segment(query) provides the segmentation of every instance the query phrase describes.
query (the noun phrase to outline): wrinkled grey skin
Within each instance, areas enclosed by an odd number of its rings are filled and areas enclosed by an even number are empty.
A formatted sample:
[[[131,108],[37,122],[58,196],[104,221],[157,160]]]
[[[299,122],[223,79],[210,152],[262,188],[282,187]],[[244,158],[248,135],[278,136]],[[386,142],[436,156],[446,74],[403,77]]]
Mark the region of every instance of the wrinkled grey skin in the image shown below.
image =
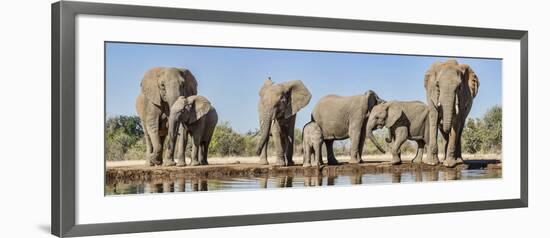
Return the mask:
[[[461,145],[461,136],[464,125],[479,87],[479,79],[471,67],[465,64],[460,64],[455,60],[449,60],[445,62],[437,62],[432,64],[425,75],[424,83],[429,110],[430,128],[430,152],[428,155],[427,163],[435,165],[439,163],[437,141],[437,129],[438,127],[445,141],[445,157],[442,163],[448,167],[454,167],[458,162],[462,162]]]
[[[178,127],[183,126],[191,137],[192,143],[192,148],[191,161],[190,165],[194,166],[199,165],[208,165],[208,149],[214,130],[218,120],[218,116],[216,110],[206,98],[202,96],[198,96],[182,97],[184,96],[178,98],[171,108],[171,113],[168,121],[169,125],[169,130],[168,134],[169,142],[165,161],[172,161],[171,165],[174,165],[173,154],[177,136]],[[177,164],[179,166],[185,166],[186,164],[184,157],[183,159],[178,159]]]
[[[312,121],[307,123],[304,127],[302,131],[303,160],[303,167],[315,166],[319,166],[323,163],[322,160],[322,146],[323,140],[322,131],[318,124]]]
[[[417,163],[421,163],[422,161],[425,144],[429,144],[429,120],[428,115],[429,109],[427,105],[419,101],[410,101],[406,102],[400,101],[392,101],[374,106],[369,116],[367,124],[367,137],[372,140],[375,145],[378,144],[373,136],[373,130],[385,127],[389,129],[389,138],[386,138],[386,142],[391,144],[392,164],[401,164],[401,157],[400,148],[407,139],[416,141],[418,147],[416,155],[412,162]]]
[[[144,134],[146,145],[145,159],[148,161],[150,166],[162,164],[162,159],[163,143],[168,132],[167,121],[170,114],[170,106],[181,96],[189,96],[197,94],[197,83],[192,73],[188,69],[155,67],[146,72],[140,84],[141,88],[140,93],[136,99],[136,109],[141,121],[144,130]],[[178,147],[178,158],[183,157],[185,145]],[[182,135],[182,141],[186,142],[187,137],[186,132],[182,129],[179,134]]]
[[[260,140],[256,152],[260,157],[260,164],[268,164],[267,157],[267,147],[270,135],[273,137],[277,160],[276,165],[289,166],[294,164],[292,159],[294,143],[294,129],[297,112],[308,104],[311,98],[311,94],[304,84],[299,80],[287,81],[275,84],[269,77],[264,83],[259,93],[260,97],[258,104],[258,111],[260,126]]]
[[[363,95],[349,96],[328,95],[321,98],[315,106],[312,113],[312,120],[316,122],[322,129],[325,144],[327,151],[327,160],[330,165],[338,164],[333,152],[333,144],[334,140],[341,140],[350,138],[351,142],[351,146],[350,150],[351,158],[350,163],[362,163],[361,157],[366,135],[366,125],[369,114],[372,108],[376,105],[384,102],[374,91],[370,90]]]

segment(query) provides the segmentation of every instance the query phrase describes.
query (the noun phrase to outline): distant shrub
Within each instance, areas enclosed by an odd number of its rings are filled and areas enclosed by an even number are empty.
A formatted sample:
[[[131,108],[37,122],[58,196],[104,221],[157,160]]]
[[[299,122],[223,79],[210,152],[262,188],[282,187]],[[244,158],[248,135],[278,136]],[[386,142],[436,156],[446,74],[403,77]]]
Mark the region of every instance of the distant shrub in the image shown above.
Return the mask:
[[[137,150],[138,148],[134,148],[137,143],[140,143],[144,148],[143,135],[143,129],[141,125],[139,117],[135,116],[116,116],[107,119],[105,124],[106,146],[106,160],[123,160],[136,157],[135,159],[142,159],[145,148],[140,157],[127,155],[129,149]],[[131,152],[135,154],[137,152],[133,151]]]
[[[485,113],[481,119],[468,119],[463,131],[462,138],[462,150],[469,153],[476,153],[480,152],[489,153],[500,153],[502,148],[502,108],[499,106],[494,106]]]
[[[236,156],[243,155],[245,150],[246,146],[245,138],[231,128],[228,122],[224,122],[216,126],[213,135],[211,142],[209,146],[209,152],[215,155],[222,156]]]

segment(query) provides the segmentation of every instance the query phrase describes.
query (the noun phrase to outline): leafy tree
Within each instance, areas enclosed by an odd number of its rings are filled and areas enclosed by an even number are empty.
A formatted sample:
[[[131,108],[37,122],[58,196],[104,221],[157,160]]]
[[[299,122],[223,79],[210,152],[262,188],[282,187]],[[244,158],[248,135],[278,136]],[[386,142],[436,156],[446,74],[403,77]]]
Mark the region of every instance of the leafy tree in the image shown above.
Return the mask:
[[[222,122],[215,128],[211,142],[209,146],[209,151],[219,156],[233,156],[242,155],[245,150],[245,138],[231,128],[228,122]]]
[[[476,153],[481,151],[483,143],[483,135],[482,131],[480,127],[482,121],[469,118],[463,130],[462,139],[462,148],[464,152],[471,153]]]
[[[106,120],[105,128],[106,142],[106,154],[107,160],[122,160],[130,157],[125,156],[129,149],[133,147],[136,143],[141,142],[144,148],[143,137],[143,129],[138,116],[114,116],[116,117],[111,117]],[[139,155],[139,159],[143,158],[144,149],[143,152]]]
[[[494,106],[488,110],[481,119],[468,119],[463,131],[462,138],[462,150],[469,153],[485,152],[486,153],[500,153],[502,148],[502,108],[499,106]]]

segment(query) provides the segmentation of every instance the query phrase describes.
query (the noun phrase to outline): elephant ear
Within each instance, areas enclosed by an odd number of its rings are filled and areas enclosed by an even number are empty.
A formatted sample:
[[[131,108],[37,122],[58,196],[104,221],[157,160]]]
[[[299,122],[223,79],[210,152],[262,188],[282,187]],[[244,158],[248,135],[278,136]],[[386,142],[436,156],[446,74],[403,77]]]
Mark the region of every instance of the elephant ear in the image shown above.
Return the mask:
[[[161,104],[161,93],[160,84],[159,82],[162,74],[163,69],[161,68],[154,68],[146,72],[140,84],[142,93],[144,94],[146,98],[154,104],[160,106]]]
[[[387,127],[389,128],[393,126],[398,122],[401,117],[403,113],[403,110],[401,106],[397,104],[391,103],[387,103],[386,108],[387,111],[386,126]]]
[[[268,79],[264,80],[264,83],[261,88],[259,92],[259,96],[262,97],[266,94],[265,93],[269,87],[270,88],[273,84],[273,80],[272,82],[271,77],[268,77]]]
[[[183,92],[184,96],[188,96],[197,95],[197,91],[198,85],[196,80],[194,76],[189,69],[179,68],[180,75],[184,84],[184,90]]]
[[[437,85],[438,85],[436,77],[437,77],[437,72],[439,68],[442,63],[440,62],[434,62],[426,72],[424,78],[424,85],[426,92],[427,95],[432,104],[436,105],[437,102],[439,97],[439,90],[436,89]]]
[[[293,80],[282,83],[286,90],[285,90],[289,95],[291,106],[291,110],[287,113],[286,113],[285,117],[289,117],[296,114],[297,112],[308,104],[311,99],[311,94],[301,80]]]
[[[458,67],[462,70],[462,78],[463,82],[467,84],[471,94],[473,98],[477,95],[479,86],[479,80],[476,74],[470,66],[466,64],[462,64]]]
[[[367,99],[367,116],[369,115],[373,108],[375,106],[379,104],[385,103],[386,101],[382,99],[372,90],[368,90],[365,94]]]
[[[194,108],[195,114],[195,120],[198,120],[207,114],[212,108],[211,104],[209,100],[202,96],[190,96],[189,98],[188,96],[189,103],[192,103]]]

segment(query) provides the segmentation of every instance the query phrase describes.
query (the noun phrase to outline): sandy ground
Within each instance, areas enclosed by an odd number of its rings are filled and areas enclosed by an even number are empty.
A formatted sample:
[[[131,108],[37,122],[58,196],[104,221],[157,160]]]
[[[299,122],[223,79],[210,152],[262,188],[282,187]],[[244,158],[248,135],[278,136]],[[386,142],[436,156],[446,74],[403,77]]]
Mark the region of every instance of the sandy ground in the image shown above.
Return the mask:
[[[257,157],[214,157],[208,159],[209,164],[213,165],[218,164],[234,164],[238,163],[245,164],[253,164],[258,162],[259,158]],[[145,160],[129,160],[127,161],[107,161],[106,164],[107,167],[116,167],[139,166],[147,164]],[[501,160],[501,155],[499,154],[463,154],[464,160]],[[382,155],[372,155],[364,156],[362,160],[369,162],[387,162],[391,160],[391,155],[387,154]],[[340,162],[345,162],[349,161],[350,157],[348,156],[337,156],[337,160]],[[403,155],[402,158],[403,161],[410,161],[415,156],[412,154],[408,155]],[[300,164],[302,163],[302,155],[294,157],[295,163]],[[275,157],[268,157],[268,163],[275,163]],[[186,158],[189,163],[190,158]],[[442,154],[438,157],[442,158]],[[324,160],[326,163],[326,156]]]

